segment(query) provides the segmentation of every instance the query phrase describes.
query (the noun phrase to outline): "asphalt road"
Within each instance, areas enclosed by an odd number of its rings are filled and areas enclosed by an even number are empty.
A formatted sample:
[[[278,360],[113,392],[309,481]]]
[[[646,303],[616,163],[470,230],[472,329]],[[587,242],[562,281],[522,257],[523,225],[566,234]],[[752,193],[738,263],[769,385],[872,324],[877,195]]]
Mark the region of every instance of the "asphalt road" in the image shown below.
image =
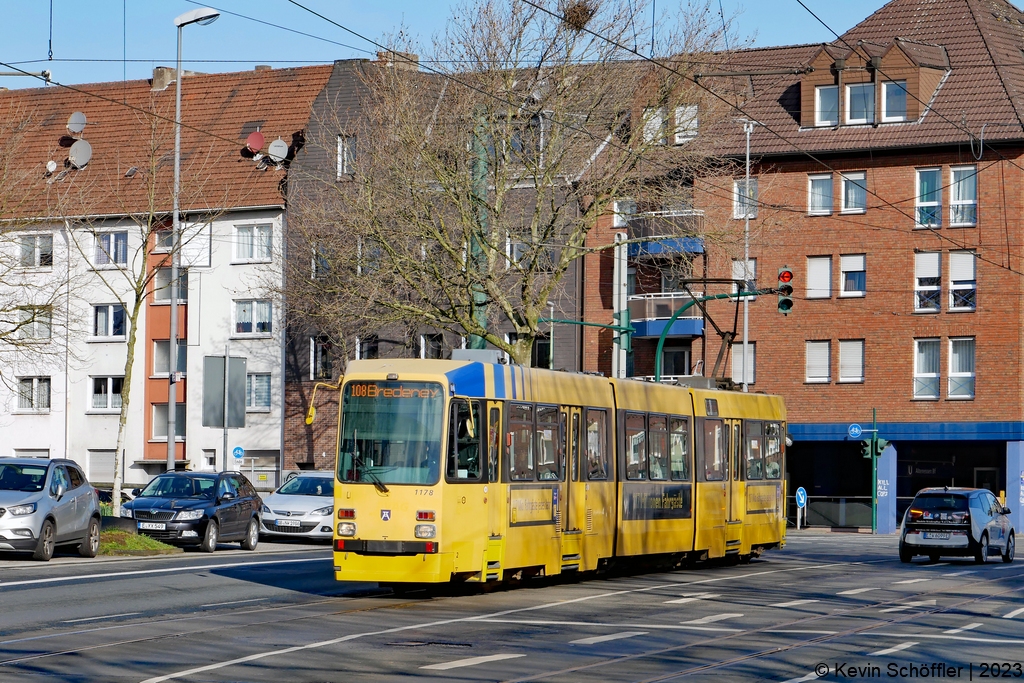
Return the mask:
[[[0,556],[0,681],[182,682],[229,681],[249,682],[518,681],[574,682],[701,680],[984,680],[997,663],[1001,677],[1024,679],[1024,563],[976,565],[966,559],[900,565],[894,537],[806,532],[790,535],[789,546],[744,566],[715,563],[677,571],[610,576],[582,581],[542,581],[507,590],[413,593],[398,597],[371,584],[335,583],[329,550],[323,546],[264,543],[256,553],[231,550],[135,560],[84,561],[66,557],[46,565]]]

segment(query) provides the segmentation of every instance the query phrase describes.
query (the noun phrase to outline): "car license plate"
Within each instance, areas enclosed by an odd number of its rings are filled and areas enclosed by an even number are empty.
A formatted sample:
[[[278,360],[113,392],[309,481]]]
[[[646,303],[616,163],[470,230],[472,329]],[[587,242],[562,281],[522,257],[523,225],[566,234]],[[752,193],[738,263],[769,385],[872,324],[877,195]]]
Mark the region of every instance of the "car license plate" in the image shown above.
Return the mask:
[[[301,523],[297,520],[277,520],[276,523],[277,526],[294,527],[299,527]]]
[[[139,522],[137,527],[141,530],[166,530],[166,523],[146,522]]]
[[[950,532],[924,532],[923,536],[925,539],[934,540],[949,540],[951,536]]]

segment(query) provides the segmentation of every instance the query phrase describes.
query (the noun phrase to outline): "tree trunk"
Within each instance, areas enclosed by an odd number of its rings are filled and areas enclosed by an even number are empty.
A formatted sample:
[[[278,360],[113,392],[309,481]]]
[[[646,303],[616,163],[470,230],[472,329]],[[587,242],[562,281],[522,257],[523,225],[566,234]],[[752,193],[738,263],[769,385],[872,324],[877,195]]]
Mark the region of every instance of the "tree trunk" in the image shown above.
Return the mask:
[[[122,384],[121,401],[115,452],[114,457],[114,465],[112,499],[114,516],[119,517],[121,504],[123,451],[130,399],[130,390],[133,371],[137,333],[137,324],[144,298],[137,291],[129,323],[125,372]]]

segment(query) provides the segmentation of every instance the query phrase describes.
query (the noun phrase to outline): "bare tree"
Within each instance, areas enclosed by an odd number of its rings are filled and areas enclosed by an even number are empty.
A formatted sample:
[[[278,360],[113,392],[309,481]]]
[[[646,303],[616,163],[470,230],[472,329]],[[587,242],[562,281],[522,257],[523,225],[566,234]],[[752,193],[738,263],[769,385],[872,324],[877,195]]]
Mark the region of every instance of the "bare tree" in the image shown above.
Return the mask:
[[[682,8],[658,20],[658,49],[665,70],[622,49],[650,35],[650,5],[640,0],[572,0],[546,12],[517,0],[483,0],[459,7],[420,67],[414,42],[398,37],[378,61],[361,67],[362,115],[351,121],[341,106],[331,107],[311,142],[332,159],[337,148],[338,166],[303,179],[292,197],[290,227],[310,261],[292,254],[288,312],[331,331],[354,333],[391,325],[427,326],[470,337],[472,347],[489,343],[528,364],[535,339],[542,334],[548,301],[559,295],[574,262],[596,247],[587,242],[598,218],[613,210],[615,200],[630,197],[660,209],[689,203],[693,178],[718,162],[695,131],[728,110],[691,77],[720,58],[721,20],[705,3]],[[692,226],[678,224],[665,238],[683,236]],[[510,327],[516,334],[510,342],[498,330]]]

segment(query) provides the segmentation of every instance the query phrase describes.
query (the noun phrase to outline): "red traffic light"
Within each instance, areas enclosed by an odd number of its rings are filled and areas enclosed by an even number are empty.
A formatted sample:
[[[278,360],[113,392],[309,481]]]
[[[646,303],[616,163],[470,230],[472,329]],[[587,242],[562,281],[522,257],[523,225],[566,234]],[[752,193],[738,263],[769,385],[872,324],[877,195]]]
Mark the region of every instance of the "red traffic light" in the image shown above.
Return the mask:
[[[793,275],[792,271],[785,269],[780,269],[778,275],[778,281],[784,283],[788,283],[793,280]]]

